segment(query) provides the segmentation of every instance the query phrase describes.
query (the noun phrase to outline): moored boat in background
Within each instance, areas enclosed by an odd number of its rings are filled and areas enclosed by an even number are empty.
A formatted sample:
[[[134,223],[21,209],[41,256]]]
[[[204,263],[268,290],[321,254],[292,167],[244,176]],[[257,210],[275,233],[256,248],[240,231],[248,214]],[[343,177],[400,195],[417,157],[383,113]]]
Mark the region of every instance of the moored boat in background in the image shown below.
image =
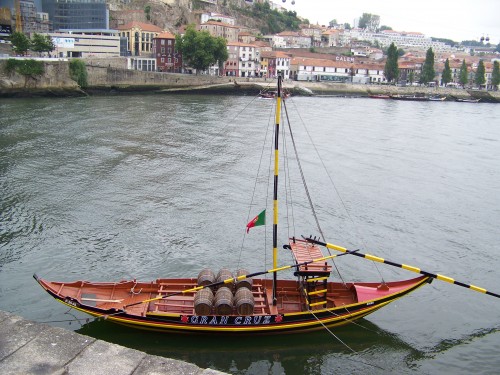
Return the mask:
[[[390,99],[391,97],[390,95],[386,94],[373,94],[369,95],[370,98],[379,99]]]
[[[480,102],[481,99],[479,98],[456,98],[457,103],[458,102],[471,103],[476,103]]]

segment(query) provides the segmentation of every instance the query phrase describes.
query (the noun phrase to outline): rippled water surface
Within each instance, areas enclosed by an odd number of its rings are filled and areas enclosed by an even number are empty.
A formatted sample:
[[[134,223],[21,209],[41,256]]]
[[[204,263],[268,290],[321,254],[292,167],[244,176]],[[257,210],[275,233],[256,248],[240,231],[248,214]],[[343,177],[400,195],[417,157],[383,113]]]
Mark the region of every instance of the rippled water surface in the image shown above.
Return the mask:
[[[41,289],[32,278],[34,271],[45,278],[63,280],[85,279],[98,281],[194,276],[204,267],[246,267],[253,272],[270,268],[270,234],[258,227],[245,236],[245,223],[266,205],[255,183],[255,171],[269,162],[269,152],[261,146],[273,122],[272,102],[249,97],[132,95],[128,96],[60,99],[0,100],[0,309],[158,355],[172,357],[235,374],[352,374],[356,373],[495,374],[500,366],[500,300],[437,280],[353,325],[336,329],[312,334],[252,338],[171,336],[131,330],[102,321],[76,322],[85,315],[70,313]],[[500,293],[500,105],[489,104],[411,102],[365,99],[291,97],[286,103],[297,143],[304,143],[299,153],[321,227],[330,242],[445,275]],[[389,280],[414,277],[410,272],[346,256],[336,262],[344,279],[359,281]],[[295,235],[319,234],[304,195],[295,196]],[[286,243],[287,230],[280,227],[280,243]],[[283,250],[280,265],[292,261]]]

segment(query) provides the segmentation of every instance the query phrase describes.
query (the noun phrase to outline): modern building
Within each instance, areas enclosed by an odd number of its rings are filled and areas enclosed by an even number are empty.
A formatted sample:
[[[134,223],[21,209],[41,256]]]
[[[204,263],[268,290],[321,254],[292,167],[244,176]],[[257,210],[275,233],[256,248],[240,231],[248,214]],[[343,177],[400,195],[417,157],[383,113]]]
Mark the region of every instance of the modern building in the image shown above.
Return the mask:
[[[101,57],[116,57],[120,56],[120,38],[116,30],[77,30],[65,32],[51,33],[48,34],[52,39],[56,48],[53,52],[57,58],[78,58]]]
[[[52,23],[52,31],[87,29],[109,29],[109,12],[106,4],[106,0],[42,0],[42,10],[49,14],[49,18]]]

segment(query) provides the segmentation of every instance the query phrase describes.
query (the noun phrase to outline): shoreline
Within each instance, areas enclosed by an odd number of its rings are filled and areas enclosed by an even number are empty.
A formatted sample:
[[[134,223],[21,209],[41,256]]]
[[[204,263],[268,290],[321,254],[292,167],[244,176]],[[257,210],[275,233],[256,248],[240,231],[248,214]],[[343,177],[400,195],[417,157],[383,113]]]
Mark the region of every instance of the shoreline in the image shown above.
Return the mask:
[[[64,97],[74,97],[108,95],[121,95],[133,93],[142,94],[209,94],[232,95],[258,95],[261,90],[274,88],[276,80],[264,78],[215,76],[137,71],[99,63],[90,62],[86,65],[87,73],[87,86],[84,90],[70,77],[69,62],[61,61],[44,63],[44,73],[39,76],[24,76],[15,72],[7,73],[5,69],[6,64],[5,60],[0,60],[0,98]],[[457,88],[414,86],[404,87],[382,84],[338,83],[283,80],[283,87],[296,96],[324,96],[367,97],[378,94],[389,95],[446,96],[449,100],[477,98],[483,102],[500,103],[500,91],[472,90]]]

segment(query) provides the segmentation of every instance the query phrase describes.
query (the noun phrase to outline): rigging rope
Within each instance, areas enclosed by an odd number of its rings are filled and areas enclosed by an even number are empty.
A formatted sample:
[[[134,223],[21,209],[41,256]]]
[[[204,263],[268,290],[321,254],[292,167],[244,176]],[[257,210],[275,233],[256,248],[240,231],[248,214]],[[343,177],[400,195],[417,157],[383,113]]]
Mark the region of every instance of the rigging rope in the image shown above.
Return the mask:
[[[319,232],[322,238],[325,238],[323,231],[322,231],[316,211],[308,188],[300,161],[295,141],[291,127],[288,112],[285,101],[283,103],[287,120],[290,136],[298,166],[300,173],[303,185],[305,189],[307,198],[315,220]],[[331,261],[344,285],[346,284],[333,258]],[[328,250],[329,255],[331,255],[329,248]]]
[[[337,336],[322,322],[320,320],[313,312],[313,311],[309,309],[309,313],[311,313],[314,317],[323,327],[328,333],[334,337],[337,341],[343,345],[348,349],[354,354],[358,354],[358,353],[344,342]],[[377,365],[358,360],[350,359],[354,361],[365,365],[374,367],[385,371],[386,369],[383,368]]]
[[[321,156],[304,122],[301,116],[299,111],[297,109],[297,114],[302,124],[320,162],[340,202],[343,209],[354,228],[358,228],[357,224],[354,221],[342,197]],[[384,278],[376,262],[372,262],[381,278],[383,284],[385,282]],[[357,229],[357,235],[360,239],[365,249],[367,246],[363,236],[360,233]],[[334,259],[332,261],[343,283],[345,283],[336,265]],[[323,238],[324,238],[322,231],[318,228]],[[288,114],[287,110],[285,105],[285,112]],[[292,102],[295,106],[295,103],[292,99]],[[329,252],[330,256],[332,254]]]

